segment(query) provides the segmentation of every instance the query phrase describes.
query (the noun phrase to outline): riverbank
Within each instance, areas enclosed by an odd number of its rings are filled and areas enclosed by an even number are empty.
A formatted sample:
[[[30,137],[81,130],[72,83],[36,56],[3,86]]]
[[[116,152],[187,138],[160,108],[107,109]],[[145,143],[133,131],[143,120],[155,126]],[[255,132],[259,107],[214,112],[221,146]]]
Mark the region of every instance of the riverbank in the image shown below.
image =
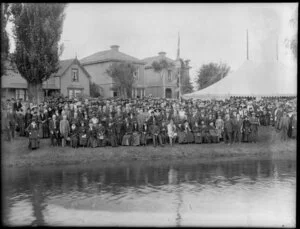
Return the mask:
[[[177,144],[172,147],[168,145],[164,147],[154,147],[150,145],[146,147],[141,146],[135,147],[119,147],[113,148],[109,146],[104,148],[82,148],[74,149],[70,147],[50,147],[50,139],[41,139],[40,148],[32,151],[27,148],[28,143],[28,139],[19,137],[11,142],[2,141],[2,167],[26,167],[35,166],[58,165],[93,164],[94,163],[118,163],[136,161],[175,161],[190,160],[200,161],[243,159],[251,158],[266,159],[296,159],[296,140],[289,139],[288,141],[282,142],[278,133],[271,127],[261,127],[259,131],[259,143],[246,143],[227,145],[223,143],[213,144],[197,144],[181,145]]]

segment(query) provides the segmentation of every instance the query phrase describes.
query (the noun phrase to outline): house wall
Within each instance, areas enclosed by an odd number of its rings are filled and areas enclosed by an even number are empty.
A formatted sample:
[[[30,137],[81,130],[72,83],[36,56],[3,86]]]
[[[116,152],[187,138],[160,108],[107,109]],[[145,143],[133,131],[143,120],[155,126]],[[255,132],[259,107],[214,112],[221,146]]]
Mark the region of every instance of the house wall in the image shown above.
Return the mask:
[[[81,68],[76,64],[72,64],[67,70],[61,77],[60,81],[61,85],[61,92],[64,96],[68,96],[68,93],[69,89],[78,89],[82,88],[83,89],[82,93],[85,94],[89,96],[90,94],[90,89],[89,78]],[[74,69],[74,68],[78,69],[79,82],[73,82],[72,79],[73,79],[72,74],[72,69]]]
[[[113,92],[111,89],[113,85],[113,81],[111,77],[106,73],[107,70],[113,62],[109,61],[110,62],[105,62],[88,65],[84,65],[84,67],[88,72],[91,76],[91,81],[94,82],[100,86],[103,90],[103,97],[106,98],[111,97],[113,96]],[[135,64],[135,66],[139,68],[138,72],[139,76],[137,81],[134,83],[134,87],[143,87],[145,78],[144,73],[144,66],[141,64]]]
[[[91,81],[99,85],[103,90],[103,95],[105,98],[114,96],[113,95],[113,91],[110,89],[112,86],[112,79],[106,72],[106,71],[112,62],[102,62],[104,63],[99,63],[88,65],[84,65],[84,67],[91,76]]]
[[[177,93],[176,95],[175,90],[177,87],[177,72],[176,68],[169,69],[171,70],[171,81],[168,80],[168,74],[166,70],[164,73],[164,77],[161,77],[161,73],[155,72],[152,68],[148,68],[146,69],[145,70],[145,80],[146,96],[149,96],[150,94],[154,97],[163,97],[164,95],[164,82],[165,84],[165,89],[167,88],[171,88],[172,90],[172,98],[177,98]]]

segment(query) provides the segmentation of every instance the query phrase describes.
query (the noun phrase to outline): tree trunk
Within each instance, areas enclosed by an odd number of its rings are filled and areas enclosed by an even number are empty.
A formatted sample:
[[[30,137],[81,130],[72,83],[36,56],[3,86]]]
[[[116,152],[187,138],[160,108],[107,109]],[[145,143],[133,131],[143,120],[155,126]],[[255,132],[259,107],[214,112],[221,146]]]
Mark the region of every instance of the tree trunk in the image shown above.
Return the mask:
[[[43,101],[42,84],[37,84],[28,82],[28,96],[29,102],[31,102],[35,104],[38,104]]]

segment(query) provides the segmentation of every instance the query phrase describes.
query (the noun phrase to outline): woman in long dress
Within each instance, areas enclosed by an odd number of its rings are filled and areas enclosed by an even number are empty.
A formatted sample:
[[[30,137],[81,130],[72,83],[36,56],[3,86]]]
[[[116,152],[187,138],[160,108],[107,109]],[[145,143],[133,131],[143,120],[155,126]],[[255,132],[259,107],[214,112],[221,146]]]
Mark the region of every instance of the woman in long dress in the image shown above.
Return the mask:
[[[125,133],[122,140],[122,145],[125,146],[129,146],[131,145],[132,137],[132,127],[131,122],[130,124],[127,118],[125,120]]]
[[[135,121],[133,122],[133,126],[132,131],[133,129],[132,138],[132,146],[139,146],[140,144],[140,136],[139,127],[137,121]]]
[[[85,147],[87,144],[87,129],[85,125],[85,121],[83,120],[81,120],[81,124],[79,128],[79,145]]]
[[[73,122],[71,126],[70,133],[70,143],[71,147],[76,148],[78,147],[78,139],[79,135],[78,128],[76,125],[76,122]]]
[[[28,148],[32,150],[33,149],[39,148],[39,131],[37,123],[35,119],[33,119],[31,123],[26,130],[28,132],[29,138],[29,143]]]
[[[170,144],[172,147],[173,143],[174,142],[175,142],[177,135],[176,130],[176,126],[173,121],[173,119],[170,119],[170,121],[168,125],[167,126],[168,135]]]
[[[115,125],[113,122],[109,122],[108,124],[107,133],[110,144],[112,147],[116,147],[118,146],[117,137]]]

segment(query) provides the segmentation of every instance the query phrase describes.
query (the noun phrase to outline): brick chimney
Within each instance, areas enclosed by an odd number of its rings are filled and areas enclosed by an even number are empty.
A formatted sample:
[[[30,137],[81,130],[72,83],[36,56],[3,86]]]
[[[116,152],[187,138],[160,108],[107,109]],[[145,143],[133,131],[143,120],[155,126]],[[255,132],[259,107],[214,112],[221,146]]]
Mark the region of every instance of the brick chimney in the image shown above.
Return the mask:
[[[113,45],[109,47],[112,49],[110,50],[119,51],[119,46],[117,45]]]
[[[165,57],[166,56],[166,52],[161,51],[161,52],[158,53],[160,57]]]

